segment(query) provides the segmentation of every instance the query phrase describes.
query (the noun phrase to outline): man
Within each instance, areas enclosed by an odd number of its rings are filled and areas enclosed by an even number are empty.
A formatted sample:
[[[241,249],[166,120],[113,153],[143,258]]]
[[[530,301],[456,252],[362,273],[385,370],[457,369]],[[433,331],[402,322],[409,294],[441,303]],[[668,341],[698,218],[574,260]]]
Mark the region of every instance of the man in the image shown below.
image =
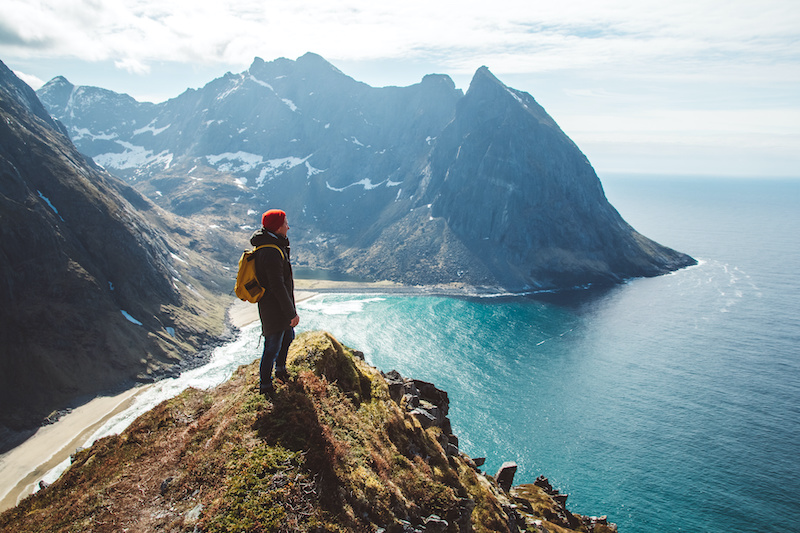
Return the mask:
[[[250,241],[253,246],[274,245],[278,247],[269,246],[259,249],[255,255],[255,265],[257,280],[267,290],[258,302],[258,307],[265,344],[260,366],[260,393],[270,395],[274,393],[272,378],[273,366],[276,378],[287,381],[286,360],[289,347],[294,338],[294,327],[298,326],[299,320],[295,306],[292,268],[290,262],[290,248],[287,234],[289,227],[285,211],[271,208],[262,215],[262,228],[253,233]]]

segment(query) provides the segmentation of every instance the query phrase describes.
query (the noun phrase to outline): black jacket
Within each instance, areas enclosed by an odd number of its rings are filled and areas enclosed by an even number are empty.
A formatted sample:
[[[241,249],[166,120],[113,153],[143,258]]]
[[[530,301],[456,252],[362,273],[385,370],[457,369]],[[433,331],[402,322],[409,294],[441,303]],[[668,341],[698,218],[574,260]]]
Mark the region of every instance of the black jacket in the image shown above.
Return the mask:
[[[277,249],[271,247],[263,248],[257,251],[255,257],[256,276],[260,284],[267,290],[258,303],[259,314],[262,325],[262,331],[264,335],[275,333],[289,328],[291,320],[297,315],[295,306],[293,276],[290,261],[290,253],[289,240],[261,228],[252,235],[250,241],[254,247],[270,244],[274,244],[280,247],[283,252],[283,258]]]

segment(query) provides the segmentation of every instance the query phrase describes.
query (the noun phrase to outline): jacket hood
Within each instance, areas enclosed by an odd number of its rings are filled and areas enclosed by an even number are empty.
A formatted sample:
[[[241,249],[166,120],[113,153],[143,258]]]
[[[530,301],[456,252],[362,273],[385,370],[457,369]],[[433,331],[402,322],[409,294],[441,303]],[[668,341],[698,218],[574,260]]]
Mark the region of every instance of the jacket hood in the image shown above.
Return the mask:
[[[287,247],[289,244],[288,238],[282,237],[271,232],[263,228],[260,228],[253,233],[250,239],[250,242],[254,247],[269,244],[275,244],[283,248]]]

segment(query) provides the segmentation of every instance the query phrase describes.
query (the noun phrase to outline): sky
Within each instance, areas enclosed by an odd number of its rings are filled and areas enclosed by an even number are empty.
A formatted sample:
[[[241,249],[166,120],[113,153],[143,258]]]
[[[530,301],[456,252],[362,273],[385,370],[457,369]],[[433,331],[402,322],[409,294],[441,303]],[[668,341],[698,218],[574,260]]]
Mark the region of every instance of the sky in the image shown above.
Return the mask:
[[[530,93],[582,150],[601,177],[605,174],[780,177],[800,177],[800,3],[796,0],[464,0],[406,0],[398,3],[367,0],[3,0],[0,4],[0,60],[35,89],[59,74],[74,84],[96,86],[131,95],[139,101],[162,102],[190,88],[198,88],[228,72],[243,72],[257,56],[268,62],[280,57],[294,59],[310,51],[322,56],[347,75],[373,86],[410,86],[429,73],[448,74],[465,92],[476,69],[486,65],[505,85]]]

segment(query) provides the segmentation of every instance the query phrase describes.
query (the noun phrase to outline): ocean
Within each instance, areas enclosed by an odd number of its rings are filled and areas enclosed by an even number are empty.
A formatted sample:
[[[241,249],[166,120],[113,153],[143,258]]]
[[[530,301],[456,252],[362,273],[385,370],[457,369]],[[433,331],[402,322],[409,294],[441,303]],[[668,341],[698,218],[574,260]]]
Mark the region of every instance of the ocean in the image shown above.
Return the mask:
[[[518,297],[455,298],[361,295],[325,295],[303,304],[302,327],[328,330],[347,345],[364,351],[367,360],[384,371],[396,369],[403,375],[430,381],[448,391],[451,402],[450,416],[462,450],[474,457],[486,457],[485,471],[494,474],[503,461],[517,461],[516,483],[529,482],[545,474],[554,486],[569,495],[568,508],[584,515],[606,514],[626,533],[800,531],[800,218],[800,180],[695,179],[614,177],[602,179],[608,198],[630,224],[646,236],[697,258],[700,265],[665,276],[632,280],[622,286]]]
[[[607,197],[633,227],[652,239],[697,258],[700,264],[665,276],[632,280],[619,286],[519,296],[446,297],[429,295],[323,294],[299,304],[300,331],[324,328],[350,347],[364,352],[367,361],[384,371],[395,369],[405,376],[432,382],[450,394],[450,418],[463,452],[486,459],[484,470],[493,475],[504,460],[518,463],[515,483],[529,483],[542,474],[568,498],[567,508],[582,515],[606,515],[624,533],[693,532],[800,532],[800,189],[800,180],[602,176]],[[136,414],[188,386],[211,386],[227,378],[235,367],[260,356],[259,329],[251,325],[232,343],[217,349],[209,365],[156,385],[133,409],[110,422],[91,439],[122,429]]]

